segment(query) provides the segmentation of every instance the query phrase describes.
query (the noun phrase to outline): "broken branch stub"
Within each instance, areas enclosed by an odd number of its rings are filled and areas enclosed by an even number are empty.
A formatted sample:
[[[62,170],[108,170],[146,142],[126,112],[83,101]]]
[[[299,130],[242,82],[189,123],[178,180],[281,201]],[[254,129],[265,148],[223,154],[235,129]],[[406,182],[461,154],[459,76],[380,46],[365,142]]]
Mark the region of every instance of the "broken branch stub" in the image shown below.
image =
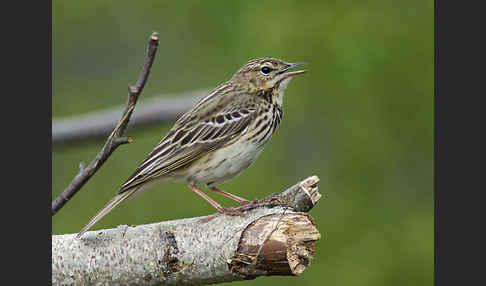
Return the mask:
[[[273,214],[262,217],[251,223],[242,233],[236,253],[229,264],[232,272],[241,275],[246,279],[251,279],[261,275],[300,275],[310,263],[310,261],[314,254],[314,242],[320,238],[320,234],[313,220],[308,214],[302,213],[283,213],[281,214]]]

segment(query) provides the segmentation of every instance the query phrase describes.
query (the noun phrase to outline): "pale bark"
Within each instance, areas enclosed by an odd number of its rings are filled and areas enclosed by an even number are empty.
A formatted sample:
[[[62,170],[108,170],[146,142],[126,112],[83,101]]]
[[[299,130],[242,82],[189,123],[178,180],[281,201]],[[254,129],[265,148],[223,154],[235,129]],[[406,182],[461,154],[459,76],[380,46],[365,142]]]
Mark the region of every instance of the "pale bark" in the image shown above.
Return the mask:
[[[137,226],[120,226],[114,229],[110,229],[87,232],[81,239],[75,239],[75,234],[52,235],[52,285],[200,285],[242,280],[271,275],[299,275],[305,270],[314,254],[314,242],[321,237],[311,216],[307,214],[321,196],[317,190],[318,177],[312,176],[284,191],[256,202],[245,210],[243,216],[214,215],[206,217],[189,218]]]

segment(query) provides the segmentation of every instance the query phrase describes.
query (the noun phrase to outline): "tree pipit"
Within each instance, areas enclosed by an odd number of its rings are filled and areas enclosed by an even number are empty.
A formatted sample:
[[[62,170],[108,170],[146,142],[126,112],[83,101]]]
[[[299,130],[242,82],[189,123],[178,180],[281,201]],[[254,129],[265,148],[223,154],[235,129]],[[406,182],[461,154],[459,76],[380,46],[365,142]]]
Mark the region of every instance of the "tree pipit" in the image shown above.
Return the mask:
[[[150,185],[166,180],[187,181],[189,187],[215,207],[219,213],[231,215],[241,215],[239,208],[224,208],[197,187],[197,185],[205,184],[213,191],[220,193],[244,205],[252,202],[219,189],[216,186],[238,175],[249,167],[256,159],[281,122],[283,111],[283,94],[292,77],[307,72],[304,70],[288,71],[305,63],[289,63],[273,58],[262,58],[249,61],[233,75],[231,79],[211,91],[178,119],[172,128],[125,182],[114,197],[105,206],[78,234],[78,238],[104,216],[120,203],[140,193]]]

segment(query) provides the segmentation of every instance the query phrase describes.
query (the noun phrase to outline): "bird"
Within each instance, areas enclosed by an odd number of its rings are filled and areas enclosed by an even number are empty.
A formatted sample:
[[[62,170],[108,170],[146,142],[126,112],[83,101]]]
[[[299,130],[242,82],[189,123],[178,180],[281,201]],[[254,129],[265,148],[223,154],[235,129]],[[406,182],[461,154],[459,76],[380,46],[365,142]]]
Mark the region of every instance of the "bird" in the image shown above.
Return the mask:
[[[230,215],[242,215],[238,208],[224,208],[200,189],[197,185],[205,185],[212,191],[219,193],[243,205],[249,205],[251,201],[222,190],[216,186],[240,174],[254,162],[281,122],[283,114],[283,98],[284,92],[293,76],[305,73],[308,70],[289,70],[306,64],[302,62],[289,63],[273,57],[251,59],[244,65],[227,81],[219,85],[198,101],[176,121],[174,125],[122,185],[116,194],[88,223],[75,237],[79,238],[103,217],[119,204],[143,192],[153,185],[165,181],[186,181],[189,188],[206,200],[217,209],[218,213]]]

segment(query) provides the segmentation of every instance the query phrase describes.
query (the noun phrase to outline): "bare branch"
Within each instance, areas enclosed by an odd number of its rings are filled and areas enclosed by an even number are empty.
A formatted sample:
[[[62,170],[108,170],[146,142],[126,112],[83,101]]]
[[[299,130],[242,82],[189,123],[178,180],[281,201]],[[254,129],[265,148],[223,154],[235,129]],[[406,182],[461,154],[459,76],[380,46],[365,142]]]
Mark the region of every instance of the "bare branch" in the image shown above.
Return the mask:
[[[111,133],[102,149],[91,162],[87,167],[82,166],[77,174],[70,184],[52,203],[52,216],[67,203],[82,187],[91,177],[99,169],[112,153],[119,145],[131,142],[131,138],[121,138],[122,135],[126,128],[139,96],[147,80],[159,43],[158,33],[153,32],[149,39],[147,53],[141,73],[135,85],[136,86],[129,86],[129,91],[128,102],[122,115],[116,126]]]
[[[125,107],[121,105],[114,107],[60,119],[53,120],[52,127],[52,144],[59,144],[79,142],[83,140],[103,137],[114,128],[115,123],[118,119]],[[197,90],[173,95],[163,95],[145,99],[137,105],[137,112],[133,114],[127,128],[149,125],[154,123],[176,119],[191,107],[195,103],[197,99],[205,95],[208,90]]]
[[[56,235],[52,236],[52,285],[201,285],[251,279],[261,276],[276,275],[298,276],[309,266],[315,252],[314,243],[320,238],[320,234],[312,217],[306,213],[316,204],[320,196],[317,186],[319,180],[315,175],[278,194],[273,194],[244,210],[244,216],[213,215],[208,217],[197,217],[137,226],[119,226],[118,228],[87,232],[82,239],[75,239],[75,234]]]

